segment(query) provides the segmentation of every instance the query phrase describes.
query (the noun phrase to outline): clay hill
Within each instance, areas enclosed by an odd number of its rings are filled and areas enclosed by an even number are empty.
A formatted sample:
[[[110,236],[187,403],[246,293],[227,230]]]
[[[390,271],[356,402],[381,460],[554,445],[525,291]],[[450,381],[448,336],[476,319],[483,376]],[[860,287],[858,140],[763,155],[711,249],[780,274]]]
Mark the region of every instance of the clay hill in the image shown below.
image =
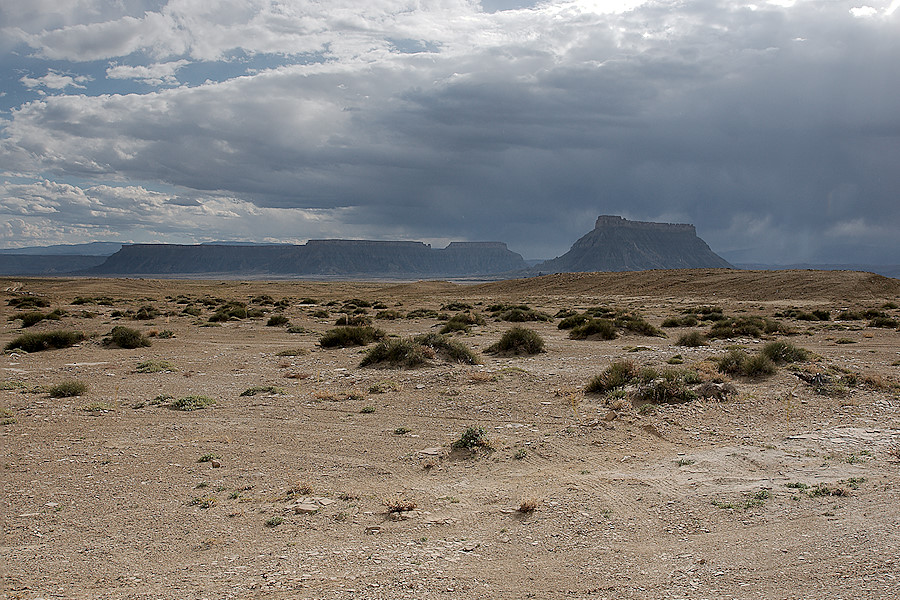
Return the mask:
[[[446,277],[479,276],[524,269],[526,264],[520,255],[511,251],[502,242],[454,242],[440,250],[420,242],[344,240],[311,240],[305,245],[271,245],[265,246],[140,244],[126,245],[100,265],[88,270],[87,275],[167,275],[222,274],[248,276],[329,277]]]
[[[654,269],[717,268],[732,268],[730,264],[712,251],[706,243],[696,235],[695,226],[688,224],[672,224],[632,221],[616,216],[603,215],[598,218],[593,230],[575,242],[569,251],[560,257],[537,265],[532,271],[544,273],[640,271]]]

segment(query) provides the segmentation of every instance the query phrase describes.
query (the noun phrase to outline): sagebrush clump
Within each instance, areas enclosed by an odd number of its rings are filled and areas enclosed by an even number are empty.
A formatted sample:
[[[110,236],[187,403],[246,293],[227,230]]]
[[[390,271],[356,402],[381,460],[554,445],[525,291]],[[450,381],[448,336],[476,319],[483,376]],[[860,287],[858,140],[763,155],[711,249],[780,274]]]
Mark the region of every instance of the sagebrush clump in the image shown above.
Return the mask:
[[[116,326],[110,332],[106,338],[104,338],[103,343],[108,346],[112,346],[125,349],[132,349],[152,346],[148,337],[137,330],[122,326]]]
[[[386,334],[382,330],[367,326],[343,326],[326,331],[321,337],[319,341],[320,346],[324,348],[340,347],[365,346],[377,340],[385,338]]]
[[[5,350],[13,350],[20,349],[26,352],[36,352],[45,350],[66,348],[85,340],[85,334],[79,331],[59,330],[55,330],[47,332],[23,334],[5,345]]]
[[[499,353],[519,355],[531,355],[538,354],[544,351],[544,340],[537,332],[523,327],[513,327],[502,335],[499,341],[489,347],[484,351],[492,353]]]

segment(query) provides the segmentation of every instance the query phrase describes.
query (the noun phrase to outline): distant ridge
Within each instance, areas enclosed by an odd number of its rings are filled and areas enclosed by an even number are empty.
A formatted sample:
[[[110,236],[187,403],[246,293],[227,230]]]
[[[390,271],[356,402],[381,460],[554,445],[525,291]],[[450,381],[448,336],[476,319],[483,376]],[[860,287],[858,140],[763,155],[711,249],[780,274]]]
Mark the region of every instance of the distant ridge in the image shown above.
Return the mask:
[[[129,276],[225,275],[311,277],[453,277],[484,276],[527,268],[524,259],[501,242],[454,242],[442,249],[433,249],[423,242],[403,241],[330,240],[310,240],[306,245],[270,245],[266,246],[141,244],[126,245],[101,264],[84,272],[85,275]]]
[[[544,273],[641,271],[655,269],[732,268],[730,264],[712,251],[706,243],[697,236],[694,225],[630,221],[618,216],[602,215],[597,218],[594,229],[575,242],[569,251],[560,257],[537,265],[531,270]]]

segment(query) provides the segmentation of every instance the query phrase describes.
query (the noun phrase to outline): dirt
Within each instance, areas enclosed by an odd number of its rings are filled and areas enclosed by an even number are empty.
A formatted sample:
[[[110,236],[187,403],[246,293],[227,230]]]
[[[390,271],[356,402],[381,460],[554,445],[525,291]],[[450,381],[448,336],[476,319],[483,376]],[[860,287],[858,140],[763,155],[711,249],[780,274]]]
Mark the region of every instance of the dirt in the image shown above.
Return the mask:
[[[524,303],[547,313],[602,305],[640,312],[653,326],[692,307],[717,305],[727,314],[773,316],[786,309],[878,309],[897,319],[900,281],[859,273],[698,271],[571,275],[483,284],[16,279],[0,280],[0,344],[26,333],[72,328],[92,336],[73,347],[32,353],[8,350],[0,359],[0,598],[576,598],[897,598],[900,592],[900,331],[868,326],[866,320],[813,322],[778,317],[795,335],[776,337],[812,351],[812,358],[757,379],[717,374],[714,361],[735,344],[753,353],[770,340],[742,337],[691,349],[675,345],[681,334],[710,327],[664,328],[667,338],[624,334],[612,341],[570,339],[557,319],[523,324],[544,336],[546,352],[532,356],[497,356],[482,353],[514,324],[491,319],[487,307],[496,302]],[[485,325],[452,337],[477,352],[481,365],[437,363],[409,370],[358,368],[367,347],[323,349],[317,343],[351,297],[376,302],[403,313],[463,301],[488,318]],[[620,359],[657,370],[688,368],[735,386],[726,400],[698,399],[678,404],[643,405],[635,399],[583,393],[586,382]],[[256,302],[266,315],[207,326],[213,306],[196,316],[183,315],[176,296],[247,301],[262,294],[289,299],[284,310]],[[7,302],[28,293],[46,299],[65,316],[24,329]],[[375,319],[374,326],[403,337],[435,331],[444,321],[427,318]],[[101,341],[116,324],[153,334],[150,347],[120,350]],[[190,412],[169,409],[158,397],[210,396],[216,404]],[[472,451],[452,448],[468,427],[482,428],[491,447]],[[81,397],[51,398],[48,387],[73,378],[89,386]],[[147,322],[111,316],[148,303],[163,313]],[[823,374],[842,384],[818,391],[794,372]],[[271,314],[285,314],[301,333],[265,325]],[[139,363],[168,360],[170,371],[139,373]],[[70,304],[77,297],[110,296],[113,305]],[[252,387],[277,389],[243,396]]]

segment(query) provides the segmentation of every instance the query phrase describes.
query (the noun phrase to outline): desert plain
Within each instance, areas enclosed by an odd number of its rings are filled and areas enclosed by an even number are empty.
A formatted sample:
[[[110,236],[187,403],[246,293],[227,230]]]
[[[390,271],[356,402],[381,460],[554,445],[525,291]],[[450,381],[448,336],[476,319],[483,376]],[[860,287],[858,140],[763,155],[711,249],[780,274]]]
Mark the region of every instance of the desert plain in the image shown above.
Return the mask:
[[[900,598],[900,281],[857,272],[692,270],[558,275],[490,283],[408,282],[206,281],[131,279],[0,279],[0,343],[9,347],[0,358],[0,598],[325,599]],[[443,360],[437,352],[418,368],[359,364],[376,345],[324,348],[319,342],[341,317],[367,319],[392,340],[437,332],[456,313],[476,314],[480,323],[446,336],[472,350],[478,364]],[[609,316],[632,315],[653,327],[642,333],[618,326],[615,339],[573,339],[559,326],[565,316],[591,310]],[[749,357],[779,340],[806,351],[805,357],[750,376],[720,370],[722,358],[740,349]],[[705,345],[678,345],[688,333],[710,334],[716,310],[727,318],[760,317],[778,330],[710,338]],[[514,326],[524,326],[544,338],[544,351],[534,354],[488,353],[488,348]],[[14,347],[21,335],[61,330],[84,332],[85,339],[69,347],[27,353]],[[615,364],[627,364],[635,376],[623,385],[599,392],[589,384]],[[104,342],[115,326],[138,330],[151,345],[126,349]],[[503,321],[504,312],[522,304],[548,320]],[[653,395],[647,391],[668,380],[683,396]],[[57,316],[23,328],[23,311]],[[78,395],[55,397],[54,388],[67,382]],[[247,309],[228,318],[225,306]]]

